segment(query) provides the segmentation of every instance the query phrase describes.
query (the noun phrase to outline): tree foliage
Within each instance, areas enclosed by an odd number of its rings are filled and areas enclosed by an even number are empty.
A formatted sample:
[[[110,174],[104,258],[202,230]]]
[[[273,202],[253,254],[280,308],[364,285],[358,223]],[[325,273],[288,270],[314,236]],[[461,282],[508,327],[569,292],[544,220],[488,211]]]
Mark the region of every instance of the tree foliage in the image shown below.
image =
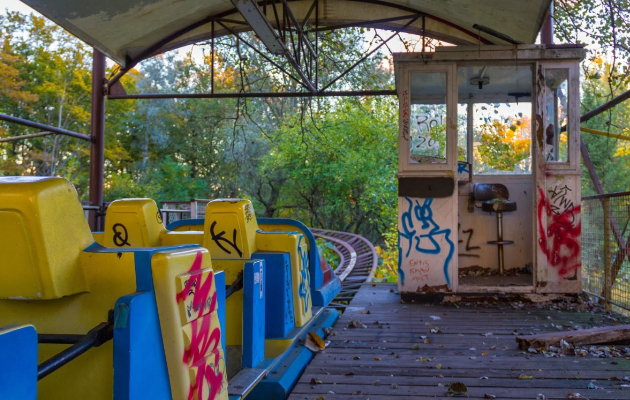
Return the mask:
[[[298,218],[315,226],[359,232],[378,242],[382,233],[395,227],[396,219],[395,191],[397,107],[393,99],[322,99],[275,98],[268,99],[112,100],[106,102],[105,196],[107,201],[125,197],[150,197],[159,201],[198,198],[243,197],[252,199],[259,216]],[[84,133],[90,132],[91,49],[56,26],[37,16],[8,13],[1,17],[0,78],[0,112]],[[172,52],[149,59],[123,77],[122,83],[128,93],[162,93],[299,91],[302,87],[265,60],[256,52],[229,36],[217,38],[214,56],[207,44],[196,45],[188,55]],[[0,144],[0,171],[4,174],[65,176],[76,185],[82,199],[87,200],[89,143],[61,136],[48,137]],[[381,40],[375,32],[362,29],[349,29],[320,34],[320,87],[327,85]],[[383,55],[379,51],[344,77],[334,82],[329,90],[364,89],[393,85],[391,73],[383,64]],[[20,126],[0,123],[0,136],[14,136],[35,132]],[[264,48],[252,33],[241,33],[254,47]]]

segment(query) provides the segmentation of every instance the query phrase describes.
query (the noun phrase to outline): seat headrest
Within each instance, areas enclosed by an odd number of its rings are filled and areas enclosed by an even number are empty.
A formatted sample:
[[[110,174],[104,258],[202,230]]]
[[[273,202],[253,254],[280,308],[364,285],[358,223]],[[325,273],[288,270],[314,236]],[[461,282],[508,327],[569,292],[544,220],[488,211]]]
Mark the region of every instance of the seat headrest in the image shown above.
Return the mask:
[[[250,259],[252,253],[256,252],[256,234],[258,227],[256,216],[251,201],[243,199],[217,199],[207,204],[204,227],[204,245],[210,252],[213,259]]]
[[[0,255],[0,298],[27,299],[52,299],[87,291],[88,287],[83,272],[80,256],[82,251],[94,242],[76,191],[70,182],[62,178],[48,177],[0,177]]]
[[[475,183],[473,189],[473,195],[476,201],[485,201],[494,199],[499,198],[509,199],[509,192],[506,186],[502,184]]]
[[[104,232],[104,246],[116,248],[135,247],[153,247],[160,246],[160,235],[166,231],[162,221],[162,216],[154,200],[145,198],[139,199],[122,199],[112,202],[107,209]]]

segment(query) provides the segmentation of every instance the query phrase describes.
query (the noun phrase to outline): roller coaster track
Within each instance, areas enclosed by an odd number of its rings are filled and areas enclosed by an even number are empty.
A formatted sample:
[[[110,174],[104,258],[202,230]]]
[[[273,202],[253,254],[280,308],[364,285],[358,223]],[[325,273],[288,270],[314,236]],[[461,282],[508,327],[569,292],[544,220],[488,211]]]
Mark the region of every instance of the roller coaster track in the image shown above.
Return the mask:
[[[378,257],[375,249],[371,242],[359,235],[345,232],[319,229],[310,229],[316,238],[321,238],[333,244],[333,249],[340,257],[340,261],[339,266],[335,269],[335,273],[343,283],[343,287],[339,294],[332,300],[329,306],[343,311],[363,284],[371,281],[378,264]]]

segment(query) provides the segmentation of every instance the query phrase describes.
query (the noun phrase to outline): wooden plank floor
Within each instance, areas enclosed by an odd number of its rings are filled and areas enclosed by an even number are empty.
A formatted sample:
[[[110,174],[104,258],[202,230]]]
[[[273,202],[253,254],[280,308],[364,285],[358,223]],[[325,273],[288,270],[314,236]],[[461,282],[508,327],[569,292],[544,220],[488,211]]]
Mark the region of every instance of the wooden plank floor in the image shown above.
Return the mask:
[[[494,395],[498,399],[536,399],[540,394],[549,399],[568,399],[570,394],[579,393],[584,399],[630,399],[630,389],[622,389],[621,385],[630,385],[624,378],[630,375],[630,361],[625,358],[605,358],[569,356],[553,358],[538,354],[529,354],[518,349],[514,334],[540,333],[558,331],[553,325],[590,327],[613,325],[612,321],[599,314],[541,309],[531,306],[515,310],[508,304],[499,304],[491,307],[415,304],[401,304],[393,284],[379,284],[375,286],[366,285],[360,290],[329,336],[330,344],[325,351],[318,354],[307,368],[288,399],[293,400],[322,398],[326,400],[345,399],[403,399],[448,398],[448,382],[461,382],[468,386],[469,399],[483,399],[485,394]],[[361,322],[367,328],[348,328],[351,321]],[[591,382],[600,389],[587,389]],[[532,379],[519,379],[520,375],[532,376]],[[426,344],[421,336],[426,336],[431,343]],[[438,327],[441,333],[430,333]],[[620,380],[610,380],[614,376]]]

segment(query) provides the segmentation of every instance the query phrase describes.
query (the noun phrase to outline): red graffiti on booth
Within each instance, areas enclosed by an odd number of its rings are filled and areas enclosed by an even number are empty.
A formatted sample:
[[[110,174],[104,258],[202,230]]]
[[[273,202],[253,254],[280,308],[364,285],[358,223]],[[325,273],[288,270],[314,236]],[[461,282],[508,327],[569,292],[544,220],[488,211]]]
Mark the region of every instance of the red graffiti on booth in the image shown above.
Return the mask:
[[[579,216],[581,210],[581,206],[573,206],[561,213],[555,212],[556,208],[550,202],[543,190],[539,189],[538,217],[539,245],[551,266],[557,268],[559,277],[565,278],[575,273],[581,266],[580,248],[579,241],[581,233],[581,222]],[[547,218],[547,224],[546,229],[543,223],[543,211]]]

